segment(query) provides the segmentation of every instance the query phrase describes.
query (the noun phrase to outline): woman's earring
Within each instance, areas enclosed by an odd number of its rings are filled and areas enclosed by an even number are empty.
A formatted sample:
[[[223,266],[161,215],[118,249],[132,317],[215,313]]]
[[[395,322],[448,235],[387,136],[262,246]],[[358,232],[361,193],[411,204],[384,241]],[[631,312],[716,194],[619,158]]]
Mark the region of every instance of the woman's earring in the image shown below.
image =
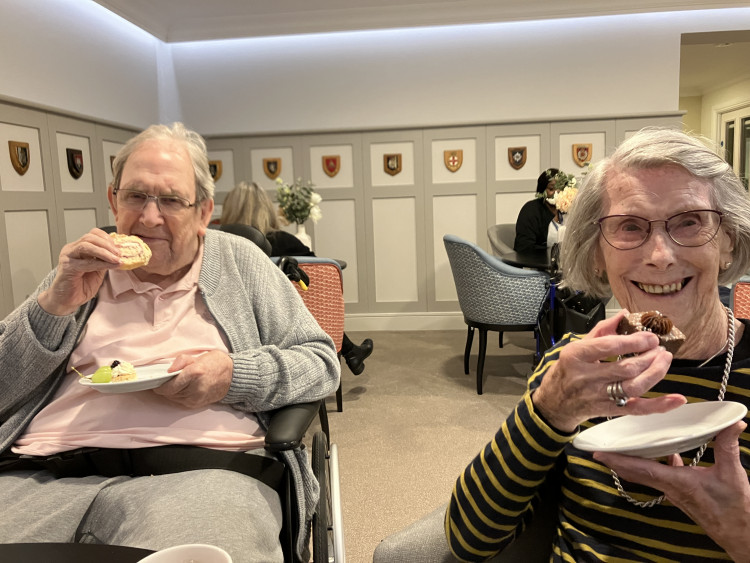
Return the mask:
[[[598,277],[600,274],[600,269],[598,268],[594,268],[594,274]]]
[[[728,261],[724,263],[724,270],[728,270],[731,267],[732,263],[731,261]]]

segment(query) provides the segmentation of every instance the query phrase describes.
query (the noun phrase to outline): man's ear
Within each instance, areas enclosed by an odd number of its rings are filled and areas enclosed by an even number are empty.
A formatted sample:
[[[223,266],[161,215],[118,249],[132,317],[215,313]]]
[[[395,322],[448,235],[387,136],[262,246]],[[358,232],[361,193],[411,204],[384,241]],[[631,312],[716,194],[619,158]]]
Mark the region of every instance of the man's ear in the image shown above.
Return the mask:
[[[207,228],[212,216],[214,208],[214,203],[213,199],[208,199],[201,202],[201,218],[200,220],[201,226],[199,229],[199,235],[205,235]]]
[[[116,220],[118,214],[116,204],[116,197],[113,191],[114,189],[112,183],[108,187],[107,195],[111,210]]]

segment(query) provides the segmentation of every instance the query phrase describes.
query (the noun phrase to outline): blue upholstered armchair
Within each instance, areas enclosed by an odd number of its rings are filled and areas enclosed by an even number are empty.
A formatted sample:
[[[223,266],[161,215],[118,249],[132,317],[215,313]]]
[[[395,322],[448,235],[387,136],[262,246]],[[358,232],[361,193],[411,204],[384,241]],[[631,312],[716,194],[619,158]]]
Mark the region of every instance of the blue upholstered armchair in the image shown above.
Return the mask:
[[[503,342],[503,331],[534,331],[537,337],[536,329],[541,308],[546,297],[550,282],[549,277],[543,272],[516,268],[487,253],[476,245],[453,235],[444,235],[444,242],[454,279],[460,306],[468,329],[464,360],[465,373],[469,374],[469,358],[473,341],[474,329],[478,329],[480,338],[477,371],[477,392],[482,395],[482,378],[486,349],[487,331],[498,331],[500,346]]]

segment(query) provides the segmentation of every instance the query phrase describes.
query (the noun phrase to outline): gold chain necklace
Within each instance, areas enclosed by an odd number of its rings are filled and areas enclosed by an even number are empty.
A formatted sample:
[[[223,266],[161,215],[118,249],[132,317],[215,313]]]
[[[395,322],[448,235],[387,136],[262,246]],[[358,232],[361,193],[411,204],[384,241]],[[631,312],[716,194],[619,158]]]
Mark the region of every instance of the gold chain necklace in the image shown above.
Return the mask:
[[[731,368],[735,344],[735,321],[733,312],[730,308],[725,307],[728,320],[728,331],[727,342],[721,350],[705,361],[698,366],[699,368],[705,365],[720,353],[728,345],[727,356],[723,376],[718,395],[718,401],[723,401],[727,386]],[[649,508],[661,503],[665,498],[664,494],[661,495],[648,501],[637,501],[625,491],[621,484],[619,477],[614,470],[610,470],[616,487],[620,495],[629,502],[641,508]],[[696,467],[706,450],[709,442],[706,442],[701,446],[690,464],[691,467]]]

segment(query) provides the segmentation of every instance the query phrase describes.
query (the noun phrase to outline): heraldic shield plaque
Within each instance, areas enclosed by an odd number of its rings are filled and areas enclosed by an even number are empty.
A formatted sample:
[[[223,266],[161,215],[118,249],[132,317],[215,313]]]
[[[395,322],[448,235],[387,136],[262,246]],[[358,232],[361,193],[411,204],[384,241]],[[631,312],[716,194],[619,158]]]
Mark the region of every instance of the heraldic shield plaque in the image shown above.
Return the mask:
[[[527,147],[523,146],[524,147],[508,147],[508,157],[509,163],[512,168],[516,170],[520,170],[525,164],[527,160]]]
[[[384,154],[384,172],[390,175],[394,176],[399,173],[402,169],[402,156],[399,152],[394,154]]]
[[[460,169],[462,165],[463,159],[463,150],[459,149],[460,150],[444,150],[444,163],[446,167],[450,172],[454,173]]]
[[[211,160],[207,163],[209,164],[209,169],[211,176],[214,181],[218,181],[221,178],[223,170],[222,161],[220,160]]]
[[[583,143],[579,144],[572,144],[573,159],[576,164],[580,167],[586,166],[586,163],[590,162],[592,155],[592,143]]]
[[[8,141],[11,161],[13,168],[19,175],[23,176],[28,170],[30,162],[30,143],[14,141]]]
[[[281,158],[263,158],[263,168],[265,173],[271,180],[275,180],[279,176],[281,172]]]
[[[69,172],[74,179],[79,179],[83,173],[84,169],[84,165],[82,151],[78,149],[67,148],[66,151],[68,168]]]
[[[341,163],[341,159],[340,155],[332,155],[330,156],[322,156],[322,163],[323,169],[326,175],[330,177],[335,177],[340,170]]]

